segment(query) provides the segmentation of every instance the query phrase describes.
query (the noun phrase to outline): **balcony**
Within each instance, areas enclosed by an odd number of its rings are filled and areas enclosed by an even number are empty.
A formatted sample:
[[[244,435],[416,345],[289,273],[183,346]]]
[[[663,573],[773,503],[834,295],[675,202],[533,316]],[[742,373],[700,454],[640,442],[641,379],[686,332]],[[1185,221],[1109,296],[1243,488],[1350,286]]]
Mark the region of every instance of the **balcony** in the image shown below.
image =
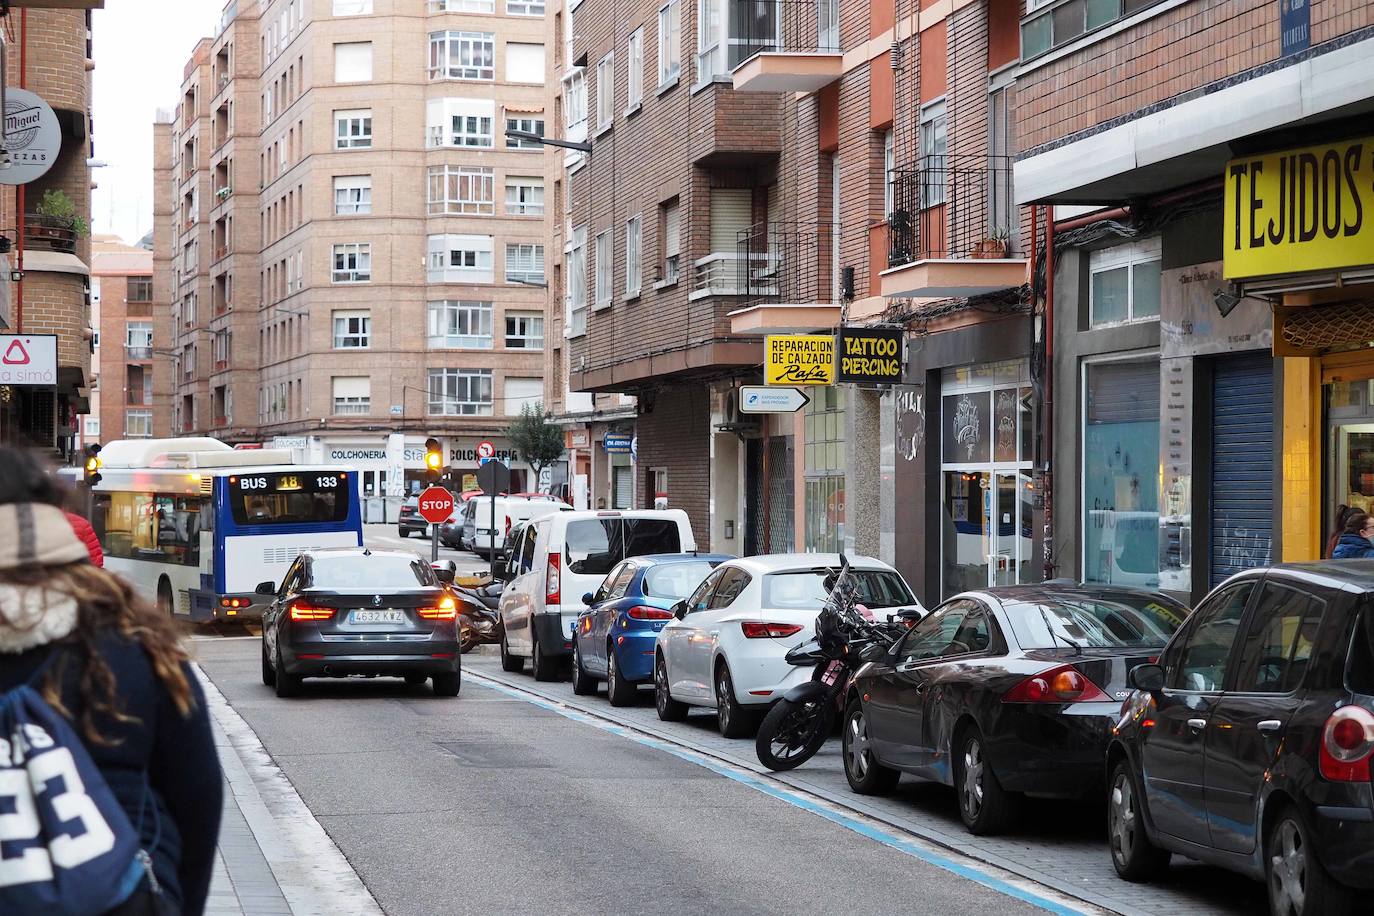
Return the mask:
[[[965,298],[1016,288],[1027,282],[1027,262],[1017,245],[1017,220],[1012,187],[1012,171],[1010,157],[926,156],[918,166],[892,170],[893,206],[888,222],[888,269],[881,273],[881,292],[884,297]]]
[[[834,225],[828,222],[777,222],[758,223],[739,234],[739,263],[748,266],[743,293],[748,299],[746,306],[730,313],[731,333],[752,336],[780,333],[801,333],[836,327],[840,319],[840,297]]]
[[[153,357],[153,350],[151,346],[144,346],[126,345],[126,359],[129,361],[150,361]]]
[[[77,224],[73,219],[43,215],[35,213],[25,213],[24,243],[29,249],[46,250],[70,254],[75,253],[78,237]]]
[[[838,0],[731,0],[732,29],[740,33],[732,42],[732,56],[738,55],[740,60],[732,72],[734,90],[757,92],[814,92],[843,76],[843,58],[839,34]]]

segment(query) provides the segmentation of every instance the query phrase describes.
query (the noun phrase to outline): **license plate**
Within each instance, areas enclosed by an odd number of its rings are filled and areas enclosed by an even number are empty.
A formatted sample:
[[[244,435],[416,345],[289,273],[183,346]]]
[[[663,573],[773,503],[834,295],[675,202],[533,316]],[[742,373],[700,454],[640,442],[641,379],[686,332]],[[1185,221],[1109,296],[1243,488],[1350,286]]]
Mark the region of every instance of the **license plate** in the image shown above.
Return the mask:
[[[405,622],[405,614],[399,610],[353,610],[350,616],[350,623],[359,624],[399,624]]]

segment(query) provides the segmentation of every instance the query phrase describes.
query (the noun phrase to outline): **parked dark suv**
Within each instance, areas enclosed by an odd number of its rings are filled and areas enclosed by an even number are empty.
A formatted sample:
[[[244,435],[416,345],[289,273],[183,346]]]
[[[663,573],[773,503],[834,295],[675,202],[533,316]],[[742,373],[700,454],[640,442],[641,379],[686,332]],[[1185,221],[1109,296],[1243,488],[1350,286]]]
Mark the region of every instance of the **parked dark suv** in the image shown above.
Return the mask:
[[[1267,881],[1273,914],[1339,914],[1356,912],[1356,890],[1374,889],[1374,799],[1370,773],[1374,754],[1374,561],[1330,561],[1259,569],[1237,575],[1213,591],[1181,626],[1156,663],[1133,668],[1129,682],[1138,689],[1126,700],[1108,752],[1109,842],[1117,874],[1130,881],[1149,880],[1175,852]]]

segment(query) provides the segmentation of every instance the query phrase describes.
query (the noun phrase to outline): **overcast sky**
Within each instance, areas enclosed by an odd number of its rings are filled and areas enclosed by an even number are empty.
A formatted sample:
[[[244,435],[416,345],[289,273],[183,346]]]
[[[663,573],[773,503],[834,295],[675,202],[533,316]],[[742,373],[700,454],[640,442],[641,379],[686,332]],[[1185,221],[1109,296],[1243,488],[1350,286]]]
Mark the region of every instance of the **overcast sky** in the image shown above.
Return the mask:
[[[157,108],[172,108],[177,102],[184,66],[198,39],[211,35],[227,0],[106,0],[105,8],[94,13],[94,132],[96,160],[108,163],[108,167],[94,169],[91,176],[99,185],[92,202],[93,229],[98,233],[114,233],[132,244],[152,229],[152,125]]]

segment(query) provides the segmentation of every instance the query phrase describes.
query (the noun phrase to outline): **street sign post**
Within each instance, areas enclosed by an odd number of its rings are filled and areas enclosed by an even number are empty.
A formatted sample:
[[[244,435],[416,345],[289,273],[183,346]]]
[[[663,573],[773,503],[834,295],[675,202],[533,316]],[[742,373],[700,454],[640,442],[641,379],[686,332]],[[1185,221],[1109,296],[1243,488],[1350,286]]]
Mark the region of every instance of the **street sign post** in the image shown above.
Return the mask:
[[[763,413],[794,413],[810,402],[810,397],[800,389],[792,387],[758,386],[742,386],[739,390],[739,408],[742,413],[758,414]]]
[[[453,495],[445,488],[438,486],[431,486],[422,492],[419,498],[418,511],[423,518],[431,524],[431,559],[434,563],[438,558],[438,545],[439,539],[438,526],[450,516],[454,507]]]
[[[500,493],[509,492],[511,476],[509,467],[499,460],[489,455],[478,469],[477,478],[479,486],[490,498],[490,558],[492,580],[496,578],[497,555],[496,532],[496,496]],[[482,454],[484,447],[494,453],[494,447],[488,442],[481,442],[478,447],[478,455]]]

